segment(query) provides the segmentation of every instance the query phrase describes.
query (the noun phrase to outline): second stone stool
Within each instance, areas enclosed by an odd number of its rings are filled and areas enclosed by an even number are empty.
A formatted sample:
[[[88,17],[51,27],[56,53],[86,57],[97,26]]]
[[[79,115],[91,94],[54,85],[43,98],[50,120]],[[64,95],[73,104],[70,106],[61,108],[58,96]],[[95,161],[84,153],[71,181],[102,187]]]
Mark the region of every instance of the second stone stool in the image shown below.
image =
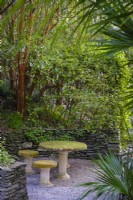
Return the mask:
[[[27,164],[26,169],[26,173],[33,173],[34,171],[33,172],[32,167],[33,157],[35,157],[39,155],[39,152],[34,150],[19,150],[18,154],[19,156],[23,156],[24,158],[24,162]]]
[[[56,161],[48,160],[38,160],[33,162],[33,167],[40,168],[40,184],[45,184],[43,185],[49,186],[53,184],[50,182],[50,169],[55,167],[57,166],[57,162]]]

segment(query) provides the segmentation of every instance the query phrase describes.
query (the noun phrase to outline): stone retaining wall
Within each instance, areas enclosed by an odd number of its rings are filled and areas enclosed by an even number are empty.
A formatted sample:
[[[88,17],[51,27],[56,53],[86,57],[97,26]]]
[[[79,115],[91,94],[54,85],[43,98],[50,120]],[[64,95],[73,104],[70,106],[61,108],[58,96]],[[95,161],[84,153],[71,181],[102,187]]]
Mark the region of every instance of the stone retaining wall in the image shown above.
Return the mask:
[[[28,197],[26,186],[26,175],[25,168],[26,164],[20,162],[16,162],[13,164],[8,168],[4,168],[0,167],[0,200],[26,200],[30,199]]]
[[[111,130],[107,130],[91,131],[83,130],[82,129],[83,133],[80,137],[79,133],[79,130],[74,130],[73,131],[74,135],[75,134],[75,140],[77,141],[86,143],[88,147],[87,150],[75,152],[70,152],[69,157],[77,158],[90,159],[98,156],[98,153],[106,154],[110,151],[112,151],[117,154],[119,154],[120,150],[120,146],[119,135],[117,131]],[[23,149],[38,149],[38,144],[33,141],[30,140],[24,136],[24,131],[26,131],[25,129],[20,131],[11,131],[7,130],[2,131],[2,129],[0,129],[3,139],[4,137],[6,138],[6,142],[5,146],[8,151],[11,155],[16,155],[18,154],[18,150]],[[40,154],[44,156],[51,156],[49,155],[55,156],[57,152],[45,151],[40,151]],[[49,131],[53,131],[53,135],[56,135],[58,130],[51,130]],[[67,131],[71,132],[69,130],[59,130],[62,134]],[[45,134],[47,134],[47,130],[45,130]],[[76,131],[77,131],[77,137],[76,135]],[[72,130],[71,129],[71,131],[72,134]],[[57,137],[58,139],[58,134]]]

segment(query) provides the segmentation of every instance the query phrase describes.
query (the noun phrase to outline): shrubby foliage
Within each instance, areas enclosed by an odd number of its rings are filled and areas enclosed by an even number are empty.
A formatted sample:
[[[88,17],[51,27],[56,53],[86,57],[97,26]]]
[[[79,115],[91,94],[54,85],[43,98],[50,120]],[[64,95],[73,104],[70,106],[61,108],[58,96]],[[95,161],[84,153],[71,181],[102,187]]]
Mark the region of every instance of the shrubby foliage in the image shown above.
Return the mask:
[[[125,112],[123,109],[122,93],[126,90],[130,76],[130,70],[128,67],[126,58],[123,54],[112,59],[101,57],[98,52],[96,54],[86,41],[77,47],[73,40],[73,45],[62,38],[62,39],[52,50],[50,47],[50,42],[46,40],[47,46],[41,45],[34,45],[31,50],[29,66],[27,74],[27,90],[26,94],[27,104],[27,121],[30,126],[36,126],[40,125],[45,127],[66,128],[94,129],[109,128],[118,128],[122,131],[127,128],[127,124],[130,124],[129,120],[130,112]],[[6,85],[7,91],[10,91],[10,87],[9,83],[10,77],[9,78],[9,71],[4,78]],[[9,101],[9,95],[7,95],[8,103],[15,100],[16,97],[12,95]],[[1,90],[5,91],[5,90],[1,84]],[[3,101],[4,107],[5,107],[7,103]],[[17,122],[20,118],[17,118],[16,125],[17,127]],[[2,74],[5,73],[3,69]],[[14,118],[11,116],[7,118]]]
[[[11,155],[10,156],[6,150],[5,151],[4,145],[4,141],[0,142],[0,166],[4,167],[7,166],[8,166],[14,162],[14,160]]]
[[[35,104],[31,103],[32,109],[29,105],[30,121],[34,123],[42,118],[45,122],[44,126],[48,126],[71,128],[87,128],[89,129],[119,127],[121,116],[120,112],[123,112],[125,118],[125,111],[121,111],[122,107],[121,94],[125,89],[130,77],[130,71],[127,66],[122,65],[122,58],[110,59],[101,58],[98,54],[95,54],[89,46],[85,43],[78,47],[65,44],[61,42],[55,48],[49,52],[47,47],[39,48],[39,54],[40,62],[36,63],[36,58],[32,62],[32,68],[30,72],[33,76],[29,78],[36,80],[36,85],[34,89],[32,102],[34,98]],[[36,79],[36,73],[40,73]]]
[[[127,59],[128,54],[121,53],[113,58],[106,58],[103,55],[99,56],[99,51],[95,52],[92,46],[89,35],[86,35],[82,41],[77,45],[77,38],[82,35],[82,27],[78,26],[72,39],[68,35],[75,30],[78,23],[77,16],[81,19],[82,14],[85,15],[82,5],[78,4],[79,7],[71,13],[73,7],[78,1],[70,2],[57,1],[56,2],[50,1],[45,2],[40,0],[35,3],[31,2],[17,2],[8,9],[9,12],[2,14],[2,24],[6,29],[2,29],[1,59],[0,76],[1,108],[19,111],[23,116],[24,122],[30,126],[38,126],[59,128],[86,129],[118,128],[124,136],[130,125],[130,121],[131,111],[126,111],[123,107],[125,100],[129,104],[129,100],[125,99],[123,94],[129,90],[131,77],[131,73]],[[21,127],[22,120],[21,115],[16,119],[17,114],[7,117],[7,121],[12,128]],[[49,48],[53,42],[53,37],[59,33],[61,38],[55,44],[53,48]],[[86,9],[91,9],[94,2],[88,2]],[[100,33],[98,36],[104,41],[108,37],[104,37]],[[90,20],[90,24],[94,25],[93,16]],[[100,23],[98,18],[95,23]],[[67,23],[63,23],[65,18]],[[98,14],[102,15],[102,11]],[[99,6],[96,1],[96,6]],[[97,8],[94,13],[97,12]],[[12,12],[13,7],[14,11]]]
[[[33,141],[38,144],[41,142],[45,141],[54,140],[62,140],[62,141],[66,140],[70,141],[68,140],[74,140],[79,136],[83,135],[86,132],[82,130],[76,130],[75,132],[72,130],[65,130],[59,129],[61,130],[57,129],[51,130],[47,129],[45,130],[41,127],[36,127],[34,128],[30,128],[26,130],[25,129],[24,135],[25,133],[26,138],[28,138],[28,140]]]

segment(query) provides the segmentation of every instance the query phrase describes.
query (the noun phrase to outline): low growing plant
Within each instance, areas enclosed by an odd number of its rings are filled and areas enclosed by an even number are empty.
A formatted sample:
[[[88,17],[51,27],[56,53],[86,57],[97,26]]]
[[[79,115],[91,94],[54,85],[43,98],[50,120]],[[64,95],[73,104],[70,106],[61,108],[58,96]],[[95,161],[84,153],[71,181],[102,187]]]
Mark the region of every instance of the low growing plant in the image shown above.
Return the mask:
[[[3,145],[4,145],[4,141],[3,141],[1,142],[0,143],[0,166],[4,167],[8,166],[14,162],[15,161],[12,157],[10,154],[9,156],[9,154],[5,149]]]
[[[25,135],[28,139],[37,143],[38,143],[49,140],[53,140],[54,138],[53,134],[51,134],[53,133],[49,131],[49,133],[46,133],[45,130],[41,129],[43,128],[35,127],[37,128],[27,130],[25,133]]]
[[[75,138],[74,132],[70,131],[57,130],[53,131],[55,130],[46,130],[40,127],[35,127],[37,128],[32,129],[34,128],[28,130],[24,133],[26,137],[30,140],[35,142],[38,143],[45,141],[54,140],[74,140]],[[82,131],[80,131],[76,133],[79,135],[82,134]]]
[[[23,119],[20,113],[8,110],[2,110],[1,114],[0,112],[0,117],[4,120],[2,121],[6,121],[5,122],[9,128],[13,129],[17,129],[24,126]]]

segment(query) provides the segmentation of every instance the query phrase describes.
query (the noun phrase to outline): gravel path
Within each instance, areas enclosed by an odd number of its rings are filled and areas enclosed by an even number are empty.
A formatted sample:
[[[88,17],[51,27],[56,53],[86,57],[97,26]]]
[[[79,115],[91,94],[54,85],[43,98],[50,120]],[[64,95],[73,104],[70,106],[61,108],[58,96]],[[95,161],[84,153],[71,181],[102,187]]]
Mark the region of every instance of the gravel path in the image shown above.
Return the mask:
[[[27,179],[28,184],[27,185],[28,192],[29,196],[29,200],[75,200],[87,189],[83,187],[77,187],[78,184],[90,181],[94,181],[95,180],[94,175],[94,170],[96,169],[96,165],[90,161],[81,159],[69,159],[70,168],[68,169],[68,173],[71,177],[71,179],[67,180],[60,180],[55,177],[58,172],[57,168],[51,169],[51,181],[53,184],[53,186],[45,187],[47,186],[41,186],[39,183],[39,172],[40,171],[36,170],[36,174],[28,176]],[[91,200],[93,199],[93,195],[92,195],[88,197],[84,198],[84,200]]]

